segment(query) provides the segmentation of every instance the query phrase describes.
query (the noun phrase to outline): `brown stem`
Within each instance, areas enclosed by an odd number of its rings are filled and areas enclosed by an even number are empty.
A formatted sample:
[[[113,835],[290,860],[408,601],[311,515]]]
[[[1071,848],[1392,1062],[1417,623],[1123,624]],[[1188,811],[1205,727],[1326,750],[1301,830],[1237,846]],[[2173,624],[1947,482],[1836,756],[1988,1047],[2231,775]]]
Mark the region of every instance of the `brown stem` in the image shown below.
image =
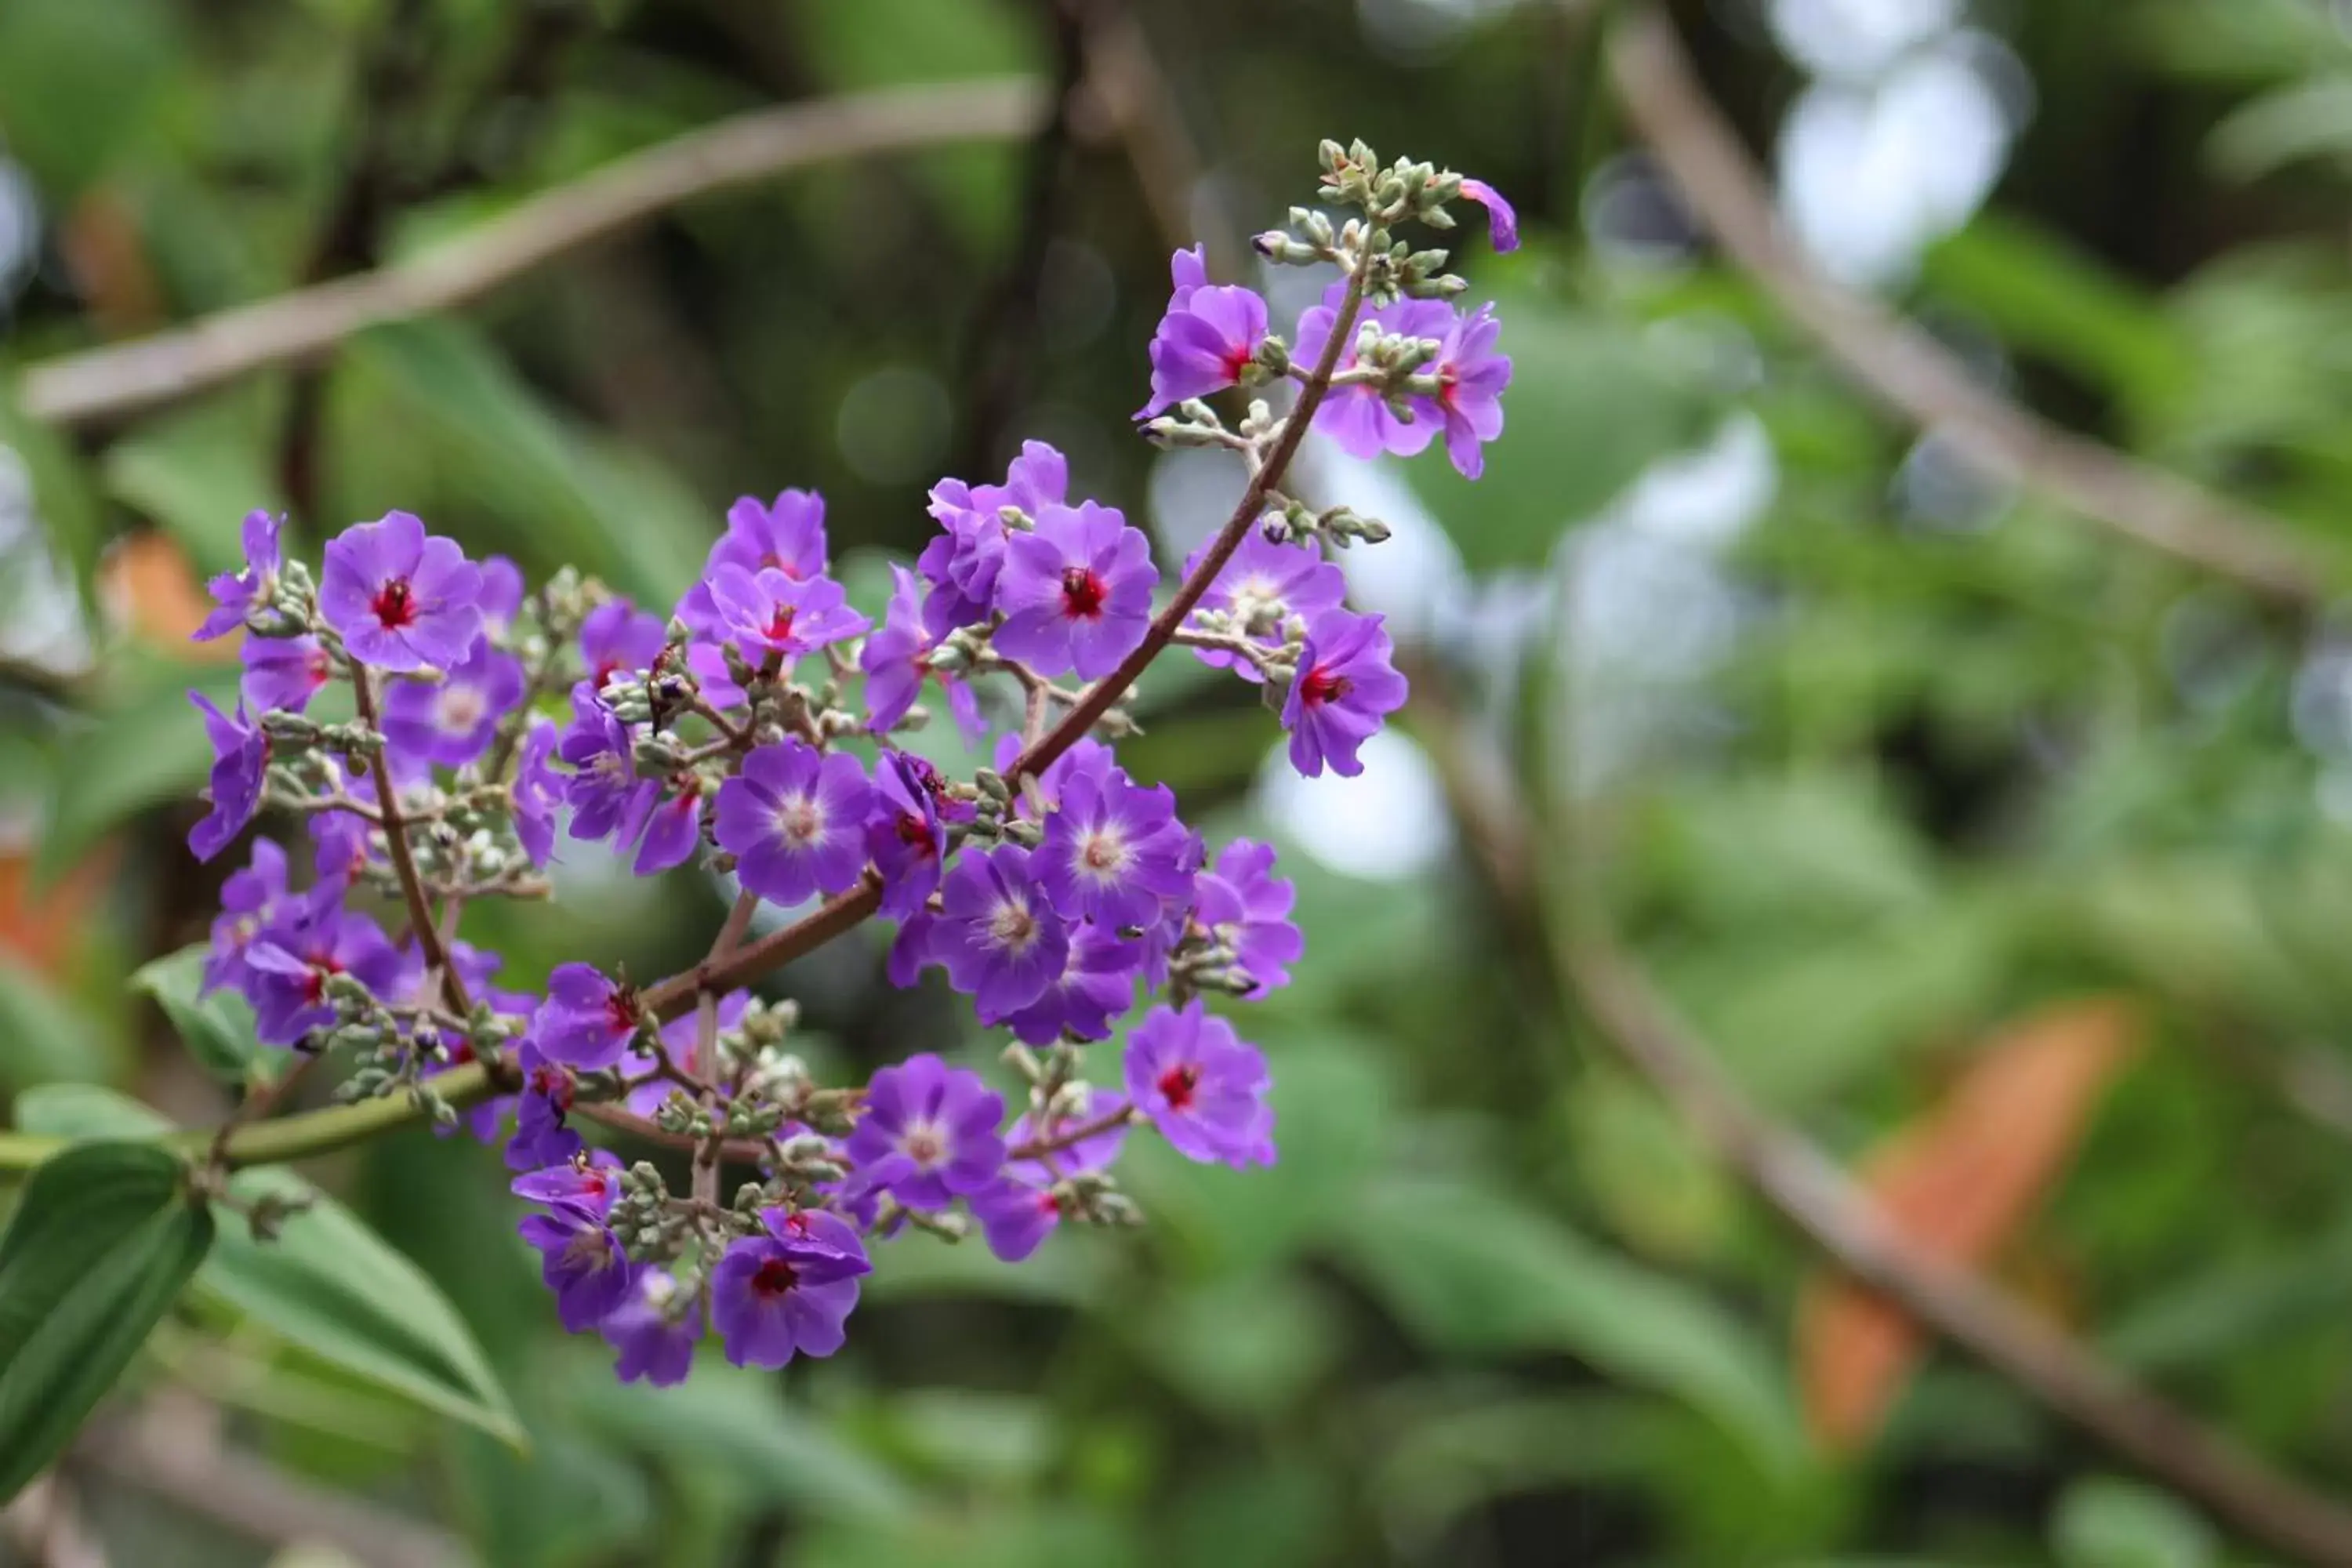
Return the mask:
[[[405,903],[412,931],[423,952],[428,970],[438,972],[446,997],[459,1016],[471,1016],[472,1004],[464,983],[452,964],[433,914],[406,837],[406,824],[382,747],[378,746],[371,755],[370,765],[385,833],[388,853]],[[356,662],[352,667],[356,714],[362,726],[381,734],[371,674]]]
[[[1043,1160],[1123,1125],[1135,1119],[1138,1113],[1133,1106],[1129,1105],[1047,1137],[1031,1140],[1008,1148],[1006,1160]]]

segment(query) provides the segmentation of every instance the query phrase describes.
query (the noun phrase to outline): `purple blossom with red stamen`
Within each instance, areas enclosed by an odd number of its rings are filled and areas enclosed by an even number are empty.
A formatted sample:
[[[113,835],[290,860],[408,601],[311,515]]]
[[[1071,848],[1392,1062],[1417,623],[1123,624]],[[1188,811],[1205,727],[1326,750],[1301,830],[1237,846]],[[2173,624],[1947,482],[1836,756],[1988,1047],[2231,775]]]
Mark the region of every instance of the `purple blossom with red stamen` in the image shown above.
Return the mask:
[[[299,713],[332,677],[332,658],[319,637],[306,635],[289,638],[248,637],[240,648],[244,668],[239,691],[241,702],[257,712],[276,710]]]
[[[566,787],[566,798],[572,810],[570,837],[591,841],[613,838],[619,847],[633,844],[659,793],[659,783],[636,776],[631,731],[583,685],[572,691],[573,722],[558,737],[557,753],[573,771]]]
[[[940,883],[948,828],[923,771],[929,767],[902,752],[885,751],[877,761],[874,777],[873,806],[866,828],[866,849],[883,882],[882,915],[902,919],[921,910]]]
[[[649,668],[665,646],[667,634],[662,619],[638,610],[625,599],[614,598],[596,606],[582,620],[578,639],[587,685],[600,691],[608,679],[619,673]]]
[[[1175,404],[1238,385],[1267,335],[1266,302],[1252,289],[1236,286],[1200,286],[1186,290],[1181,303],[1172,302],[1159,325],[1148,350],[1151,371],[1151,396],[1136,417],[1150,418]]]
[[[1327,765],[1342,776],[1355,776],[1362,771],[1357,753],[1362,742],[1380,729],[1384,716],[1404,704],[1408,684],[1391,665],[1392,647],[1380,615],[1360,616],[1342,608],[1325,612],[1310,625],[1295,677],[1285,700],[1281,722],[1290,732],[1289,755],[1294,766],[1305,776],[1319,776]]]
[[[523,1087],[517,1100],[515,1130],[503,1152],[509,1169],[529,1170],[571,1163],[583,1150],[582,1139],[566,1123],[577,1084],[571,1068],[549,1059],[527,1036],[515,1055]]]
[[[1035,520],[1049,507],[1065,503],[1067,487],[1067,461],[1058,450],[1043,442],[1028,441],[1010,466],[1004,484],[971,486],[958,479],[944,479],[929,492],[929,511],[946,531],[929,542],[918,559],[917,571],[933,586],[923,605],[923,623],[928,635],[938,640],[958,626],[979,624],[997,607],[997,587],[1008,536],[1003,510],[1009,506]]]
[[[257,1012],[257,1037],[267,1044],[293,1046],[311,1030],[331,1025],[336,1015],[325,997],[331,977],[347,974],[380,995],[397,991],[404,963],[374,921],[343,909],[340,882],[326,882],[287,902],[276,918],[246,948],[246,994]]]
[[[707,581],[716,616],[709,629],[712,636],[730,641],[754,664],[769,654],[793,658],[868,631],[872,622],[848,606],[842,585],[829,577],[793,578],[778,568],[763,568],[755,574],[733,564],[721,564]]]
[[[1513,373],[1511,359],[1494,351],[1501,328],[1490,302],[1472,313],[1457,317],[1446,334],[1433,366],[1441,386],[1435,404],[1442,421],[1449,460],[1464,477],[1475,480],[1483,474],[1483,445],[1498,437],[1505,425],[1500,398]]]
[[[1007,617],[992,637],[996,649],[1049,678],[1074,670],[1090,680],[1108,674],[1142,642],[1150,617],[1152,591],[1158,580],[1147,539],[1116,510],[1088,500],[1074,507],[1049,504],[1038,514],[1034,530],[1010,537],[997,584],[997,606]]]
[[[772,568],[796,581],[823,576],[828,566],[824,500],[813,491],[788,489],[769,504],[749,496],[739,498],[729,510],[725,530],[708,553],[702,577],[681,600],[677,613],[693,630],[708,632],[716,625],[717,612],[709,593],[709,580],[722,566],[734,566],[752,574]]]
[[[1046,1046],[1067,1037],[1088,1041],[1108,1038],[1115,1020],[1127,1013],[1134,1003],[1136,979],[1144,958],[1142,944],[1102,925],[1082,924],[1072,934],[1063,971],[1036,1001],[1003,1019],[1018,1039],[1034,1046]]]
[[[602,1070],[616,1064],[644,1022],[634,986],[610,979],[587,963],[568,963],[558,966],[550,976],[547,996],[534,1015],[530,1034],[541,1054],[551,1060],[583,1071]]]
[[[246,951],[288,897],[288,862],[284,848],[272,839],[256,837],[247,866],[226,878],[221,892],[222,912],[213,921],[202,990],[208,993],[226,986],[242,989],[247,983]]]
[[[801,1210],[787,1215],[772,1209],[763,1232],[731,1242],[710,1274],[709,1289],[711,1321],[732,1364],[772,1369],[788,1363],[795,1355],[827,1356],[839,1349],[845,1339],[844,1322],[859,1298],[858,1278],[872,1268],[858,1237],[846,1222],[823,1210]]]
[[[1178,1151],[1192,1160],[1234,1165],[1274,1163],[1273,1112],[1264,1100],[1269,1080],[1261,1053],[1241,1041],[1225,1020],[1207,1014],[1197,997],[1180,1011],[1158,1006],[1129,1037],[1124,1062],[1126,1083],[1133,1103]]]
[[[480,573],[453,540],[426,533],[420,519],[395,510],[375,522],[352,525],[326,544],[319,596],[320,615],[342,638],[346,651],[357,662],[399,673],[454,666],[464,658],[480,632]]]
[[[655,875],[687,862],[702,845],[704,783],[697,773],[688,771],[673,774],[667,784],[667,793],[648,810],[632,868],[636,876]]]

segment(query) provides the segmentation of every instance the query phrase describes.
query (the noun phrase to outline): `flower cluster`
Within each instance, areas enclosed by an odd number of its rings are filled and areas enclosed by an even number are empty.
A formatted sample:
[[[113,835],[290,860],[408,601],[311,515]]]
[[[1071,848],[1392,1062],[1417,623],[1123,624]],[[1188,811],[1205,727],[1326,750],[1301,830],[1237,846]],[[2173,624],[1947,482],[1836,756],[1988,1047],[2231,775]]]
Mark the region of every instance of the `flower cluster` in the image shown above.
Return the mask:
[[[1062,454],[1031,441],[999,482],[941,481],[929,495],[939,531],[872,621],[832,574],[823,500],[803,490],[735,504],[696,584],[660,618],[566,571],[527,595],[520,574],[394,512],[331,539],[315,580],[262,514],[247,520],[245,570],[216,580],[204,638],[244,631],[241,702],[229,713],[197,697],[216,758],[194,851],[218,856],[263,812],[307,825],[311,869],[298,879],[286,846],[260,837],[225,889],[206,982],[247,994],[271,1045],[355,1054],[346,1095],[395,1095],[503,1144],[561,1321],[610,1340],[623,1377],[676,1382],[708,1333],[735,1363],[768,1367],[839,1348],[875,1244],[914,1228],[953,1240],[973,1224],[1000,1257],[1026,1258],[1057,1225],[1134,1220],[1113,1169],[1130,1132],[1147,1127],[1187,1158],[1244,1167],[1276,1158],[1268,1065],[1210,1000],[1257,998],[1286,984],[1304,948],[1271,847],[1243,838],[1211,848],[1169,790],[1130,777],[1114,751],[1136,674],[1171,643],[1261,689],[1303,773],[1358,772],[1358,749],[1406,697],[1381,618],[1348,609],[1344,577],[1324,551],[1384,531],[1340,508],[1317,513],[1278,489],[1303,417],[1350,451],[1418,452],[1442,431],[1455,465],[1474,474],[1507,374],[1491,310],[1457,314],[1443,251],[1409,252],[1390,232],[1407,220],[1450,227],[1444,203],[1460,195],[1488,205],[1498,247],[1517,242],[1500,198],[1457,175],[1326,144],[1324,187],[1346,225],[1305,211],[1259,247],[1274,262],[1335,265],[1342,275],[1285,346],[1256,292],[1209,281],[1198,251],[1174,258],[1175,291],[1150,348],[1150,436],[1235,450],[1254,476],[1244,505],[1167,595],[1148,540],[1112,506],[1076,494]],[[736,908],[705,963],[654,986],[570,962],[529,994],[496,988],[499,958],[460,940],[463,910],[478,899],[545,897],[545,867],[568,845],[594,844],[647,875],[696,861],[738,886]],[[1003,1027],[1013,1104],[978,1071],[926,1054],[879,1068],[862,1084],[820,1085],[793,1049],[793,1005],[752,996],[746,982],[872,915],[894,922],[888,974],[904,986],[937,968],[984,1026]],[[995,736],[993,767],[951,779],[902,744],[932,688],[971,740]],[[583,1139],[587,1121],[683,1152],[686,1190]],[[1204,397],[1278,379],[1298,384],[1287,414],[1258,402],[1230,429]],[[1088,1083],[1085,1047],[1125,1032],[1115,1084]],[[802,918],[747,943],[761,905]]]

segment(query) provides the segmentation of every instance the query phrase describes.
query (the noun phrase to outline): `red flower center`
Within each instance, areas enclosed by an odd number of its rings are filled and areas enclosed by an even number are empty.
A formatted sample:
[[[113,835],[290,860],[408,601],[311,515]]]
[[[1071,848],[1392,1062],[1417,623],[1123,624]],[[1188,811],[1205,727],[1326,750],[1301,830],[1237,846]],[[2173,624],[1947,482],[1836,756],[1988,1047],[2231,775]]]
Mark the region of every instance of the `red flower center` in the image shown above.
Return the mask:
[[[1351,689],[1352,683],[1347,677],[1335,673],[1327,667],[1318,665],[1310,668],[1300,679],[1300,693],[1303,701],[1309,704],[1319,704],[1343,699]]]
[[[781,642],[790,638],[796,613],[793,605],[781,605],[776,607],[765,630],[765,635],[770,640]]]
[[[412,625],[417,619],[418,612],[409,580],[396,576],[380,586],[370,606],[382,626],[387,630],[398,630]]]
[[[633,988],[625,986],[616,986],[608,993],[605,1006],[608,1020],[614,1029],[634,1033],[638,1023],[635,997]]]
[[[797,1280],[796,1271],[789,1261],[782,1258],[771,1256],[762,1261],[753,1275],[751,1283],[752,1290],[761,1298],[771,1300],[780,1298],[793,1288]]]
[[[1159,1079],[1157,1086],[1171,1110],[1181,1112],[1192,1108],[1198,1081],[1198,1070],[1192,1064],[1185,1063],[1171,1068]]]
[[[344,973],[344,964],[331,952],[312,952],[305,956],[311,971],[305,983],[304,993],[306,1002],[314,1005],[322,1000],[327,980],[331,975]]]
[[[1254,345],[1245,342],[1228,345],[1223,356],[1223,368],[1228,380],[1236,383],[1240,381],[1244,369],[1254,358]]]
[[[320,647],[311,651],[305,663],[305,672],[309,684],[315,689],[323,686],[331,677],[331,657],[324,647]]]
[[[1092,619],[1100,617],[1108,589],[1099,574],[1086,567],[1073,566],[1066,569],[1061,579],[1066,613],[1072,617]]]
[[[929,853],[936,850],[935,839],[928,822],[923,816],[913,813],[900,813],[897,826],[897,834],[901,843]]]

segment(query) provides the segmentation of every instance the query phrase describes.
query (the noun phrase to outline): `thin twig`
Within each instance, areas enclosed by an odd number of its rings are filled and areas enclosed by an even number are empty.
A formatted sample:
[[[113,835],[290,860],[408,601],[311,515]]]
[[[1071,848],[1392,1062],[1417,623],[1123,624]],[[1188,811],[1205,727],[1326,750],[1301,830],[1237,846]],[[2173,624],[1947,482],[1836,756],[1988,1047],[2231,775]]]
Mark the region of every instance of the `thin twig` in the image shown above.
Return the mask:
[[[1471,844],[1502,901],[1517,919],[1550,926],[1557,975],[1607,1042],[1649,1083],[1710,1150],[1837,1266],[2107,1447],[2266,1546],[2330,1568],[2352,1568],[2352,1510],[2272,1469],[2226,1438],[2124,1375],[2085,1346],[1973,1273],[1921,1252],[1823,1151],[1751,1104],[1717,1066],[1712,1051],[1675,1015],[1590,895],[1555,910],[1536,881],[1538,831],[1500,749],[1444,705],[1438,685],[1416,681],[1415,710],[1433,729],[1431,752]],[[1588,889],[1601,883],[1591,866],[1577,866],[1577,881]]]
[[[411,929],[424,956],[428,973],[437,973],[446,996],[459,1016],[471,1016],[472,1004],[464,982],[450,961],[407,841],[406,824],[383,747],[377,747],[371,755],[370,763],[390,859],[404,900]],[[371,675],[354,663],[352,671],[356,716],[362,726],[370,730],[379,729]]]
[[[2284,521],[2222,497],[2182,478],[2059,427],[1987,388],[1929,333],[1834,282],[1786,235],[1756,163],[1700,84],[1670,20],[1652,4],[1633,6],[1612,29],[1606,51],[1616,98],[1700,220],[1729,256],[1868,393],[1900,416],[1954,441],[1969,458],[2134,541],[2297,610],[2315,609],[2326,596],[2331,563]]]
[[[18,404],[30,416],[64,426],[116,418],[194,394],[251,372],[309,358],[372,326],[455,309],[567,252],[611,237],[686,200],[817,163],[928,145],[1018,137],[1034,130],[1044,107],[1038,88],[1024,79],[843,95],[755,112],[676,138],[542,193],[466,235],[408,260],[217,313],[172,331],[37,363],[24,373]]]

